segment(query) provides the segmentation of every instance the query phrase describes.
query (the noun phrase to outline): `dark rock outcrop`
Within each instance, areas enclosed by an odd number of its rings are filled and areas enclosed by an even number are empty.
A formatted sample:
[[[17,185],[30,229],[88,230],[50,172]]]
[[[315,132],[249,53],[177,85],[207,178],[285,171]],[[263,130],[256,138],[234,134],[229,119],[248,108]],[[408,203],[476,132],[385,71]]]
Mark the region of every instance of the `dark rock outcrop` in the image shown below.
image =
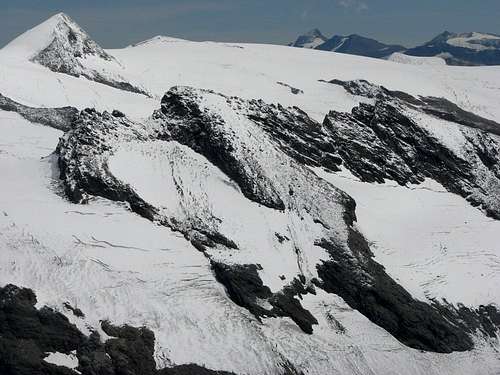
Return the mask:
[[[446,319],[433,307],[425,303],[413,299],[408,292],[387,275],[383,267],[372,259],[369,247],[365,240],[359,233],[351,232],[349,238],[349,244],[352,254],[348,253],[330,241],[323,239],[316,244],[327,250],[332,259],[318,266],[318,273],[321,279],[317,284],[326,291],[340,296],[353,308],[361,312],[373,322],[385,329],[403,343],[413,348],[444,353],[469,350],[474,346],[468,334],[457,326],[458,319]]]
[[[284,288],[284,290],[273,294],[269,288],[264,285],[258,274],[259,265],[227,265],[222,263],[212,262],[212,268],[218,281],[225,286],[229,296],[236,304],[247,309],[255,316],[259,319],[262,317],[289,317],[306,333],[313,334],[313,325],[318,324],[316,318],[307,310],[302,307],[299,300],[294,297],[309,293],[307,292],[299,280],[295,280],[290,286]],[[270,304],[267,307],[263,304]]]
[[[0,109],[6,111],[18,113],[28,121],[52,127],[59,130],[66,131],[70,129],[72,123],[77,116],[79,112],[76,108],[72,107],[52,108],[36,108],[23,105],[1,94],[0,95]]]
[[[232,375],[227,372],[210,370],[194,364],[190,364],[157,370],[153,355],[155,338],[153,332],[144,327],[137,328],[129,326],[115,326],[105,320],[102,324],[102,330],[112,337],[103,343],[98,333],[94,332],[88,337],[84,335],[60,313],[52,309],[45,307],[39,310],[35,308],[36,297],[32,290],[19,288],[13,285],[8,285],[0,289],[0,375],[73,375],[77,373],[67,367],[54,365],[43,360],[49,352],[57,352],[69,355],[73,353],[78,360],[77,372],[84,375]]]

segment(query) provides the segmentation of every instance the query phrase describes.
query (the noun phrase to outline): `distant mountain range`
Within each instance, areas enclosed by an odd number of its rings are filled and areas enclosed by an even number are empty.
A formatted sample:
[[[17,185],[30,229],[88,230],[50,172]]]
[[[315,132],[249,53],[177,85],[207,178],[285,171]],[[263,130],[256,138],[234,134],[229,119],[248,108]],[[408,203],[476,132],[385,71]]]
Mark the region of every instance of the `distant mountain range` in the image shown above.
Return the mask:
[[[354,34],[353,35],[345,36],[336,35],[331,38],[325,37],[318,29],[314,29],[309,32],[298,37],[296,41],[289,45],[296,47],[316,49],[363,56],[381,58],[386,57],[396,52],[399,52],[407,50],[404,46],[396,45],[389,45],[381,43],[375,40]]]
[[[500,36],[492,34],[480,33],[474,32],[457,34],[446,31],[424,45],[407,50],[405,54],[413,56],[438,56],[444,59],[448,65],[500,65]]]
[[[354,34],[346,36],[336,35],[330,38],[325,37],[317,28],[299,37],[289,46],[304,48],[308,48],[369,57],[389,59],[394,53],[402,53],[409,56],[422,57],[435,57],[442,58],[449,65],[463,65],[467,66],[480,65],[500,65],[500,36],[492,34],[473,32],[457,34],[446,31],[423,45],[409,49],[401,45],[389,45],[370,38]]]

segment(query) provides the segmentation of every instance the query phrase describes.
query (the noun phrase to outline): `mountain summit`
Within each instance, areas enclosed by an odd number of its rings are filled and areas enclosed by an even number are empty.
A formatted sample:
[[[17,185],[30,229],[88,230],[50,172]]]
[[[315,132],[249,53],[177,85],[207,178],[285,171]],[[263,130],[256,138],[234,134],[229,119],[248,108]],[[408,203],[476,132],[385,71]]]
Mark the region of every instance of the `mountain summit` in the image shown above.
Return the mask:
[[[39,64],[55,72],[67,74],[77,77],[82,76],[91,80],[127,91],[145,93],[142,89],[135,86],[122,76],[124,69],[120,62],[108,53],[85,32],[77,23],[64,13],[60,13],[53,16],[46,21],[19,36],[3,48],[2,52],[22,59],[26,59]]]
[[[77,59],[93,56],[109,61],[116,61],[112,56],[107,53],[94,41],[90,37],[78,24],[67,15],[62,12],[53,16],[44,22],[22,34],[7,45],[3,50],[8,51],[17,52],[18,56],[24,57],[48,67],[52,70],[59,70],[63,69],[63,65],[78,65]],[[66,67],[71,70],[73,67]]]

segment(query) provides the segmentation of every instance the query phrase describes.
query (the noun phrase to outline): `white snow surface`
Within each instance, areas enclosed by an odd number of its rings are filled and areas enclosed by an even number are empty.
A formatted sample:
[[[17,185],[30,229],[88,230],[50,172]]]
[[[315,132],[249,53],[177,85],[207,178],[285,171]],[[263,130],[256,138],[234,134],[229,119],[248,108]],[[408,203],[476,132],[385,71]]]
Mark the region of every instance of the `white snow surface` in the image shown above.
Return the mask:
[[[75,352],[73,352],[70,354],[66,354],[58,352],[50,352],[44,359],[45,362],[64,367],[74,370],[75,373],[80,373],[75,369],[79,366],[79,362]]]
[[[388,273],[416,297],[422,300],[444,299],[452,303],[463,303],[469,306],[493,303],[500,301],[500,252],[498,237],[500,230],[500,222],[486,217],[459,196],[449,193],[435,181],[429,180],[422,184],[403,187],[394,182],[388,181],[384,184],[375,184],[363,183],[347,171],[337,174],[331,174],[316,168],[316,173],[348,193],[357,201],[358,226],[370,241],[372,249],[375,253],[375,259],[386,267]]]
[[[437,65],[438,66],[442,66],[446,65],[445,60],[439,57],[420,57],[407,55],[402,53],[397,52],[390,55],[387,59],[390,61],[399,63],[404,64],[421,66],[422,65],[428,66],[429,65],[433,66]]]
[[[476,374],[493,375],[499,373],[500,359],[497,348],[481,341],[472,352],[445,354],[424,353],[407,348],[335,296],[320,292],[305,296],[302,304],[320,321],[313,335],[306,335],[289,319],[267,319],[261,325],[248,312],[232,303],[210,270],[207,259],[182,236],[133,214],[126,205],[98,198],[83,206],[69,203],[63,195],[53,152],[62,132],[28,122],[16,114],[0,111],[0,285],[12,283],[34,289],[40,306],[47,305],[61,311],[85,333],[88,326],[98,329],[100,320],[107,319],[116,324],[147,325],[157,336],[155,356],[158,367],[195,362],[210,368],[246,374],[278,374],[281,369],[276,365],[285,359],[307,374]],[[0,93],[26,105],[50,107],[71,105],[78,108],[95,107],[100,111],[117,109],[136,119],[149,116],[166,90],[175,85],[191,85],[245,98],[298,106],[320,122],[329,110],[349,111],[358,102],[339,87],[317,81],[321,79],[363,79],[415,95],[442,96],[480,115],[500,122],[500,68],[405,64],[341,54],[268,45],[197,42],[159,38],[135,46],[108,52],[119,60],[125,76],[135,77],[156,99],[126,92],[84,79],[53,72],[27,60],[32,52],[46,47],[46,40],[33,34],[0,51]],[[377,261],[418,299],[442,298],[471,305],[499,302],[500,267],[499,223],[491,220],[457,196],[443,191],[433,180],[407,189],[393,184],[376,185],[361,183],[347,173],[329,174],[316,170],[319,176],[352,195],[357,201],[358,226],[372,243]],[[236,221],[224,220],[224,233],[239,233],[243,246],[253,247],[270,242],[266,222],[286,226],[283,215],[261,207],[243,198],[234,183],[202,157],[177,143],[126,144],[111,158],[110,169],[151,201],[178,215],[183,214],[172,190],[172,173],[182,178],[199,199],[191,203],[206,206],[223,217],[238,217]],[[283,286],[276,274],[295,274],[297,265],[285,250],[271,254],[242,252],[242,257],[261,258],[266,272],[260,275],[273,290]],[[62,307],[67,301],[85,312],[85,319],[76,318]],[[277,84],[278,80],[302,89],[304,94],[294,95]],[[74,362],[64,362],[59,352],[46,357],[73,369]],[[255,237],[241,229],[246,225],[266,235]],[[169,154],[179,153],[183,162],[173,166]],[[332,315],[347,330],[343,334],[331,319]],[[312,263],[319,261],[324,254],[309,254]],[[49,21],[40,35],[47,35],[53,25]]]

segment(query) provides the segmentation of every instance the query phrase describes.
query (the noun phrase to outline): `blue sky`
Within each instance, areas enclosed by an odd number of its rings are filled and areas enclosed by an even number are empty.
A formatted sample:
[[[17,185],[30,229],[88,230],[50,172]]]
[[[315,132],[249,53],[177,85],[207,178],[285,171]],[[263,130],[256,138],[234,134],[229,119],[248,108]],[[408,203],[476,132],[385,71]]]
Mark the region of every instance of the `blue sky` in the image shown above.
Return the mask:
[[[297,35],[315,27],[320,28],[326,35],[355,33],[373,37],[385,42],[400,43],[410,46],[426,41],[442,31],[482,31],[500,34],[500,0],[290,0],[121,0],[1,0],[0,11],[0,45],[5,44],[16,36],[55,13],[62,11],[70,15],[100,43],[107,48],[124,46],[159,34],[197,40],[239,41],[273,43],[285,43],[294,39]]]

